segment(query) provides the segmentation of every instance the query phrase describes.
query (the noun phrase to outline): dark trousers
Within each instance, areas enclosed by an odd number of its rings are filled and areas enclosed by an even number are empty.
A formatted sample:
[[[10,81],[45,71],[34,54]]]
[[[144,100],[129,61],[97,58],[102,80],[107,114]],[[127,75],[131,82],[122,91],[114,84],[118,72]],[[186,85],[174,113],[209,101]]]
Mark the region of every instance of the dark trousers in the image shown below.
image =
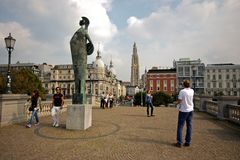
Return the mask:
[[[101,100],[100,108],[105,108],[105,101],[106,100],[102,99]]]
[[[183,112],[179,111],[178,118],[177,136],[177,143],[181,144],[183,143],[182,138],[182,131],[184,126],[185,120],[186,122],[187,127],[186,131],[185,142],[186,143],[190,144],[191,140],[192,126],[192,120],[193,112]]]
[[[153,104],[151,103],[147,103],[147,115],[149,115],[149,108],[151,108],[151,115],[153,115],[153,109],[154,111]]]
[[[110,105],[110,108],[114,107],[113,106],[113,100],[111,100],[109,101]]]

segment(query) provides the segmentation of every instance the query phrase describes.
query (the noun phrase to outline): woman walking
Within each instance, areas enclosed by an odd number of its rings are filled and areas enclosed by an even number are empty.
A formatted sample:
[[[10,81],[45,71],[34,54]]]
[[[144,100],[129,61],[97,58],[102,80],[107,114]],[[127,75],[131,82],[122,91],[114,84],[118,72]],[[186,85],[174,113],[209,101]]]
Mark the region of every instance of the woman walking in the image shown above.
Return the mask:
[[[152,96],[150,92],[150,90],[148,90],[146,95],[145,98],[145,102],[147,105],[147,116],[150,117],[149,110],[150,107],[151,109],[151,116],[155,116],[153,114],[153,108],[154,110],[152,102]]]
[[[34,90],[31,97],[31,104],[29,110],[30,112],[31,110],[32,114],[28,124],[26,126],[27,128],[31,128],[32,124],[34,120],[34,116],[36,120],[36,124],[34,125],[38,125],[39,124],[38,111],[39,111],[41,106],[40,107],[41,103],[41,99],[37,90]]]

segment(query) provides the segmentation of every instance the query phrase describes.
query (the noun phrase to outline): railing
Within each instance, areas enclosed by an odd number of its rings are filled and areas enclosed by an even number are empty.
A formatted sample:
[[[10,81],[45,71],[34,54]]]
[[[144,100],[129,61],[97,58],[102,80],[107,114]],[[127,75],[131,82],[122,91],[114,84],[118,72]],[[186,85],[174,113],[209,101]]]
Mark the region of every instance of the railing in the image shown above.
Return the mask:
[[[51,115],[51,113],[52,101],[42,101],[41,104],[41,111],[38,112],[38,116],[41,117]],[[26,119],[28,120],[31,116],[32,112],[28,110],[30,106],[30,103],[28,102],[26,102],[24,108],[25,106]],[[68,100],[64,100],[64,104],[62,110],[61,108],[61,113],[66,111],[69,104],[72,104],[72,100],[70,100],[66,99]]]
[[[240,124],[240,106],[238,105],[227,105],[229,116],[228,118],[229,120],[234,122]]]
[[[218,103],[215,101],[206,100],[206,112],[207,112],[213,115],[217,116],[218,114]]]
[[[216,97],[202,96],[195,96],[194,99],[195,108],[199,110],[199,111],[203,111],[215,116],[219,119],[223,120],[227,120],[235,123],[240,125],[240,104],[239,106],[240,97],[234,96],[220,96]],[[213,98],[214,100],[214,101],[212,100]]]

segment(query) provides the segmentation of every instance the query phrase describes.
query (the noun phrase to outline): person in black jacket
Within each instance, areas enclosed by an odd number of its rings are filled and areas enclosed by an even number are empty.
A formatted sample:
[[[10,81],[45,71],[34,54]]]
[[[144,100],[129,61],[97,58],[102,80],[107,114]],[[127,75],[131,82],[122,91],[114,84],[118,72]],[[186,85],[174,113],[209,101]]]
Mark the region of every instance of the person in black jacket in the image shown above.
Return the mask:
[[[40,107],[41,103],[41,99],[37,90],[36,90],[34,91],[33,91],[32,95],[30,101],[31,99],[31,104],[29,110],[30,112],[31,110],[32,114],[28,124],[26,126],[27,128],[31,128],[32,124],[34,120],[34,116],[36,120],[36,124],[34,125],[38,125],[39,124],[38,111],[39,111],[41,106]]]
[[[51,113],[53,120],[53,127],[59,127],[59,114],[61,109],[62,109],[64,102],[64,97],[61,93],[61,91],[60,87],[56,87],[56,91],[57,93],[53,95],[52,106]]]

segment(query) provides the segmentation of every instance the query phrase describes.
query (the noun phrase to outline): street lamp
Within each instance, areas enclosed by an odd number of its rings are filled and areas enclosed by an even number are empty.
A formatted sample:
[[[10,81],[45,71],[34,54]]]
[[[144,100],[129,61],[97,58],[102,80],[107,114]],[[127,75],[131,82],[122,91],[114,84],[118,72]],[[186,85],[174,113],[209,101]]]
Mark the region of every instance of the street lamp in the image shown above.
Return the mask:
[[[9,36],[5,38],[4,38],[7,50],[8,50],[9,57],[8,58],[8,65],[7,80],[7,88],[6,92],[7,94],[11,94],[12,93],[11,88],[11,81],[10,72],[11,56],[12,51],[13,51],[16,40],[17,39],[14,39],[11,35],[11,33],[9,33]]]
[[[194,66],[192,66],[193,78],[193,87],[195,93],[196,91],[196,74],[197,68],[194,64]]]

